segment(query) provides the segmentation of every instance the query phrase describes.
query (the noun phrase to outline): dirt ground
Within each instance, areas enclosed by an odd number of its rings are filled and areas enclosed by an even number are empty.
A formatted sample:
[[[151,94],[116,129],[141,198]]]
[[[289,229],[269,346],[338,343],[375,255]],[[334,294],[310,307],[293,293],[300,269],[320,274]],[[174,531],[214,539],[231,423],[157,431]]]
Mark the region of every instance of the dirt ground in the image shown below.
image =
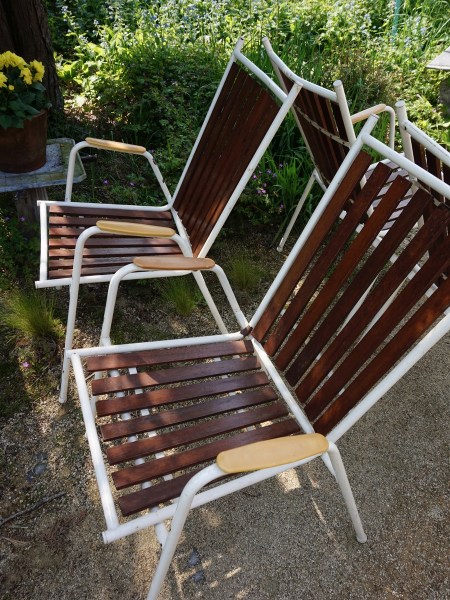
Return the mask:
[[[328,471],[320,460],[195,511],[190,516],[160,600],[229,599],[262,600],[356,599],[450,600],[449,468],[450,374],[448,335],[381,400],[339,443],[368,537],[366,545],[356,542],[342,502]],[[15,415],[1,426],[2,474],[0,505],[0,566],[2,600],[74,599],[111,600],[143,600],[160,552],[153,531],[145,531],[107,546],[100,540],[104,522],[78,403],[73,392],[67,404],[60,406],[54,393],[33,400],[32,410]],[[158,326],[168,314],[157,313],[152,322]],[[83,332],[79,330],[77,343],[87,345]],[[187,324],[174,318],[173,326],[183,328]],[[57,366],[54,373],[55,387],[59,376]],[[89,332],[95,339],[98,330]]]

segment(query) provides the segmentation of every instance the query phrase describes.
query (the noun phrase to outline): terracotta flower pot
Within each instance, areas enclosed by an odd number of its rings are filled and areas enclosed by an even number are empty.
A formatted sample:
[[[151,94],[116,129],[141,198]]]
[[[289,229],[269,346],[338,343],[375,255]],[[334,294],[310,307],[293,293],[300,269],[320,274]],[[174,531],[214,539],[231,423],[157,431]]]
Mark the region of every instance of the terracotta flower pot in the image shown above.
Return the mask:
[[[45,164],[46,160],[47,122],[47,111],[43,110],[32,118],[25,121],[23,128],[10,128],[4,129],[0,126],[0,171],[12,173],[22,173],[32,171],[41,167]]]

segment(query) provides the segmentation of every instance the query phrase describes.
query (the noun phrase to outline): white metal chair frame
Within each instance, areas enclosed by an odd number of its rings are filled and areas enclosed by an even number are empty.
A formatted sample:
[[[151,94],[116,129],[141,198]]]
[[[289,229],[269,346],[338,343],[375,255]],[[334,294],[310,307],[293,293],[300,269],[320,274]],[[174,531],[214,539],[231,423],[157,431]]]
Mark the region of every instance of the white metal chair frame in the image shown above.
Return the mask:
[[[373,149],[446,198],[450,198],[450,186],[446,184],[374,138],[371,132],[378,118],[372,115],[368,120],[296,243],[290,254],[253,317],[248,322],[244,317],[222,270],[217,266],[212,269],[217,275],[242,330],[238,332],[213,336],[139,344],[68,350],[67,354],[73,367],[104,511],[107,529],[103,534],[103,540],[107,543],[154,524],[163,551],[148,596],[148,600],[156,600],[161,589],[189,510],[230,493],[321,456],[338,481],[349,511],[358,541],[362,542],[366,539],[353,498],[335,443],[438,341],[450,330],[450,309],[446,310],[445,314],[395,366],[365,396],[326,436],[328,447],[325,451],[321,450],[307,456],[301,453],[293,460],[288,460],[260,466],[250,465],[251,473],[201,492],[203,486],[229,472],[220,466],[224,464],[223,458],[219,456],[215,463],[205,468],[192,478],[185,488],[178,501],[167,507],[153,509],[147,514],[127,523],[120,523],[116,512],[94,419],[95,398],[90,398],[81,362],[81,358],[161,348],[172,348],[230,340],[252,339],[254,347],[264,369],[282,397],[294,417],[305,434],[315,435],[313,427],[279,374],[271,359],[257,340],[252,338],[251,331],[269,304],[277,288],[288,272],[305,242],[321,219],[329,201],[343,180],[350,166],[362,148],[366,146]],[[172,519],[171,530],[168,534],[163,523],[167,519]],[[272,441],[275,449],[282,441],[290,438],[280,438]],[[108,344],[106,324],[104,342]]]
[[[286,90],[282,74],[299,85],[304,89],[312,92],[333,103],[338,105],[350,147],[356,140],[354,125],[365,120],[370,116],[385,112],[389,113],[389,146],[394,149],[395,135],[395,113],[392,107],[385,104],[379,104],[354,114],[350,114],[349,107],[342,82],[338,80],[333,83],[334,91],[328,89],[304,79],[293,72],[273,50],[268,38],[263,38],[263,44],[282,88]],[[293,228],[302,208],[316,182],[325,192],[327,186],[322,180],[316,167],[314,168],[282,237],[276,249],[281,252]],[[303,137],[307,149],[314,164],[314,154],[309,145],[295,110],[291,110],[292,114]]]
[[[81,276],[84,246],[89,238],[102,232],[129,236],[164,237],[176,242],[185,256],[189,257],[193,255],[189,239],[182,222],[173,206],[185,175],[196,150],[227,76],[233,64],[239,62],[258,79],[279,99],[280,104],[278,112],[230,199],[198,255],[202,258],[206,255],[237,201],[270,142],[289,110],[300,88],[296,84],[287,94],[241,52],[244,42],[241,37],[235,47],[204,122],[173,196],[169,192],[162,175],[151,154],[143,147],[89,138],[73,147],[70,157],[65,202],[40,201],[41,227],[41,255],[40,278],[35,287],[58,287],[62,285],[70,285],[70,294],[62,374],[59,398],[60,402],[65,402],[68,390],[68,369],[69,365],[66,351],[72,347],[80,283],[98,283],[111,281],[112,275]],[[97,225],[84,230],[77,239],[73,265],[72,277],[52,280],[47,280],[47,253],[48,241],[47,218],[47,207],[51,205],[63,205],[71,200],[75,159],[78,151],[87,147],[92,147],[106,150],[119,151],[143,156],[149,163],[163,192],[167,202],[164,206],[139,206],[139,210],[151,212],[171,211],[177,231],[167,228],[138,225],[125,225],[106,221],[98,222]],[[201,272],[196,270],[193,275],[221,332],[226,333],[226,328],[206,285]],[[165,271],[161,271],[157,274],[146,271],[135,271],[126,274],[125,279],[130,280],[172,276]],[[138,208],[134,205],[114,205],[102,204],[102,208],[119,208],[134,211]],[[81,209],[93,207],[91,203],[71,203]]]

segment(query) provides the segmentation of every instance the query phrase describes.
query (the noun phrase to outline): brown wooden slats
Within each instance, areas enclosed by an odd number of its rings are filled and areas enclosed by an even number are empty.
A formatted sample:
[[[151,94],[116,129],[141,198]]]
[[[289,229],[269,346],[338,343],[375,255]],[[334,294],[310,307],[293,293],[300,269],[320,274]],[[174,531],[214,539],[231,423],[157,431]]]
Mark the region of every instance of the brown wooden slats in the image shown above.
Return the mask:
[[[278,109],[277,104],[252,78],[236,65],[233,65],[225,87],[220,96],[181,186],[177,194],[174,205],[189,235],[194,254],[198,253],[208,236],[239,181],[244,174],[250,160],[271,123]]]
[[[148,366],[152,366],[188,360],[193,360],[243,354],[253,352],[253,346],[250,340],[239,340],[210,344],[193,345],[188,347],[170,348],[155,350],[126,353],[112,354],[88,358],[86,366],[88,372],[103,371],[132,367]]]
[[[180,251],[178,246],[174,247],[162,246],[163,247],[153,246],[133,246],[125,248],[121,248],[120,258],[127,259],[130,263],[135,256],[153,256],[161,254],[166,255],[179,254]],[[85,265],[89,265],[89,260],[103,260],[104,257],[106,262],[108,262],[108,258],[115,257],[118,252],[113,248],[97,248],[93,250],[88,249],[85,253]],[[73,250],[59,248],[53,254],[54,258],[49,261],[50,268],[59,266],[62,267],[70,265],[74,262],[69,260],[74,256]]]
[[[446,279],[436,292],[426,301],[409,321],[374,359],[368,368],[364,369],[339,398],[314,424],[316,431],[325,434],[332,429],[351,408],[371,389],[380,378],[388,372],[392,365],[404,355],[407,351],[426,331],[450,304],[450,279]]]
[[[357,200],[349,209],[332,238],[328,241],[324,250],[302,284],[301,291],[292,300],[276,327],[266,342],[265,348],[270,354],[274,354],[290,333],[296,321],[320,285],[326,278],[328,270],[339,254],[345,246],[381,188],[389,175],[390,169],[380,164],[376,172],[360,193]],[[377,211],[372,227],[365,229],[364,237],[358,238],[362,248],[357,245],[355,249],[360,253],[353,252],[349,255],[345,270],[335,272],[325,285],[325,289],[321,293],[322,302],[314,304],[317,308],[315,317],[310,309],[308,318],[302,320],[302,332],[305,331],[305,338],[309,332],[328,304],[361,256],[360,252],[366,250],[378,234],[380,229],[395,207],[397,196]],[[296,343],[297,335],[288,340],[277,358],[277,365],[284,370],[299,347]],[[405,187],[410,187],[406,182]]]
[[[200,450],[182,458],[187,467],[194,463],[199,464],[215,459],[218,453],[247,444],[274,438],[300,433],[298,425],[293,419],[286,419],[275,424],[261,427],[232,436],[225,439],[216,441],[205,447],[203,457]],[[128,516],[178,497],[189,479],[197,473],[199,469],[195,469],[169,480],[141,490],[124,495],[119,498],[118,502],[123,515]],[[171,471],[175,470],[179,467],[174,468],[169,463]]]
[[[276,364],[284,370],[312,331],[340,291],[341,287],[351,275],[364,254],[369,248],[382,229],[386,220],[396,205],[400,194],[409,188],[410,183],[402,179],[397,179],[391,186],[391,188],[370,218],[361,232],[346,251],[337,265],[333,264],[344,245],[353,233],[358,223],[358,210],[350,223],[350,227],[346,227],[346,222],[360,203],[360,197],[353,205],[325,249],[320,259],[312,269],[302,286],[301,290],[294,299],[280,322],[284,325],[283,331],[284,339],[288,336],[296,320],[305,307],[307,302],[316,294],[313,302],[302,316],[300,328],[286,342],[276,358]],[[287,374],[289,381],[297,381],[299,372],[303,372],[305,354],[303,353],[303,360],[297,359]],[[323,337],[320,327],[313,340],[308,346],[310,359],[318,355],[312,356],[317,345],[323,346],[319,340]],[[385,263],[373,261],[374,267],[365,282],[369,286],[378,270]],[[336,317],[328,318],[331,336],[337,324]],[[342,303],[344,317],[349,303]],[[370,193],[363,204],[370,203]],[[316,292],[322,281],[326,281],[318,292]],[[362,195],[370,185],[366,183]],[[283,323],[286,316],[289,320],[287,324]],[[357,286],[357,295],[362,288]],[[332,271],[328,279],[326,274]],[[386,259],[391,255],[387,254]]]
[[[330,345],[324,350],[301,382],[296,391],[297,395],[302,403],[306,403],[315,390],[338,363],[343,355],[343,349],[350,349],[361,334],[375,317],[413,268],[425,254],[427,248],[439,235],[444,226],[441,214],[434,214],[427,227],[420,228],[417,234],[401,254],[368,297],[363,306],[358,309],[351,319],[333,339]],[[336,306],[337,311],[345,312],[346,306],[354,306],[357,296],[361,295],[365,284],[356,278],[349,293],[340,302],[340,306]],[[311,350],[308,346],[309,359],[304,359],[303,372],[311,362],[311,355],[317,356],[317,346]],[[328,320],[331,328],[333,319],[342,320],[342,316],[331,313]],[[327,335],[331,336],[330,331],[324,331],[319,335],[323,338]],[[405,312],[401,313],[398,317],[399,322]]]
[[[115,472],[112,476],[116,488],[121,489],[159,477],[212,460],[222,451],[264,439],[270,439],[274,437],[278,437],[299,431],[298,424],[290,418],[289,420],[270,426],[263,427],[231,437],[217,440],[205,445],[171,455]],[[254,411],[255,424],[262,418],[260,411]],[[266,412],[267,415],[276,413],[272,410]]]
[[[303,88],[297,97],[294,106],[299,108],[301,112],[297,112],[303,133],[311,152],[315,165],[326,185],[328,185],[340,166],[348,151],[344,145],[322,132],[303,117],[301,113],[307,115],[309,119],[331,134],[337,136],[346,141],[347,137],[344,130],[344,136],[338,129],[334,117],[333,105],[330,101]]]
[[[396,251],[399,245],[420,217],[430,198],[426,192],[418,191],[415,195],[408,210],[401,218],[397,220],[378,246],[367,260],[352,282],[317,330],[305,349],[294,361],[286,373],[287,380],[293,385],[298,381],[308,367],[321,351],[323,347],[344,321],[351,309],[355,305],[379,274],[390,258]],[[407,273],[396,281],[399,286]],[[410,263],[410,268],[414,267],[415,263]],[[333,298],[329,298],[330,303]]]
[[[173,247],[180,253],[179,247],[174,240],[167,238],[120,237],[120,246],[124,248],[132,247],[138,245],[143,248],[148,247]],[[89,252],[90,248],[94,252],[98,250],[108,249],[112,251],[117,251],[118,236],[99,235],[93,236],[86,241],[85,248],[85,252]],[[56,255],[58,251],[63,252],[68,252],[72,251],[72,256],[76,244],[77,238],[77,233],[73,230],[67,234],[72,237],[61,237],[57,239],[49,238],[49,245],[52,255]],[[65,231],[61,229],[61,234]]]
[[[265,373],[261,372],[249,373],[242,376],[222,378],[215,381],[213,386],[210,381],[190,384],[178,387],[152,391],[99,401],[96,404],[97,416],[103,416],[110,415],[179,402],[234,392],[268,385],[269,381]]]
[[[150,373],[142,372],[135,374],[128,374],[101,380],[96,380],[92,382],[92,391],[94,395],[98,395],[148,387],[185,381],[200,378],[228,375],[229,374],[251,370],[259,368],[259,360],[255,357],[250,357],[246,358],[229,359],[154,371]],[[211,381],[209,385],[214,386],[214,382]]]
[[[119,421],[101,426],[102,437],[106,441],[143,433],[178,424],[227,412],[250,407],[276,400],[277,396],[270,386],[247,392],[213,399],[209,401],[164,411],[149,415],[137,417],[133,419]]]
[[[383,342],[420,299],[432,283],[436,282],[443,269],[447,268],[450,263],[450,240],[448,239],[442,251],[447,253],[440,256],[432,255],[419,272],[403,289],[378,321],[341,363],[332,376],[323,385],[306,407],[306,411],[310,419],[315,420],[325,407],[346,385]],[[442,308],[439,298],[448,303],[449,283],[447,279],[444,288],[444,292],[440,292],[440,288],[431,297],[431,305],[427,300],[426,305],[433,306],[432,298],[436,296],[435,302]],[[419,331],[423,317],[422,308],[418,308],[417,313],[422,315],[418,324],[412,316],[410,320]],[[394,338],[394,347],[398,343],[399,348],[403,346],[397,334]],[[368,377],[372,378],[370,366],[365,368]],[[392,360],[391,366],[396,362]]]
[[[73,228],[79,227],[83,229],[90,227],[95,226],[98,221],[112,220],[112,216],[111,218],[103,216],[97,217],[57,216],[59,217],[52,217],[50,221],[50,231],[54,228],[66,227]],[[148,214],[146,216],[139,219],[131,216],[128,218],[120,219],[132,223],[138,222],[150,225],[173,227],[173,221],[170,216],[164,219],[153,217]]]
[[[193,425],[160,434],[156,436],[146,437],[137,441],[129,442],[107,448],[107,456],[109,463],[113,465],[145,457],[156,453],[186,445],[229,433],[238,429],[245,428],[263,422],[286,416],[288,411],[283,403],[278,402],[266,407],[261,406],[256,410],[248,410],[218,417],[214,419],[209,419]],[[113,473],[115,484],[118,488],[118,480]]]
[[[173,220],[170,211],[153,211],[143,210],[138,206],[132,209],[125,209],[119,207],[107,208],[99,204],[93,204],[92,207],[84,207],[80,208],[76,203],[67,203],[64,205],[48,205],[48,211],[51,218],[57,218],[57,215],[73,215],[77,216],[84,215],[92,217],[106,218],[105,215],[112,215],[114,219],[119,218],[134,220],[151,219]]]
[[[315,229],[314,235],[310,238],[302,249],[290,270],[286,275],[268,306],[255,326],[252,333],[257,340],[262,341],[285,305],[295,287],[335,221],[342,210],[342,208],[365,173],[371,161],[371,157],[362,151],[356,159],[346,178],[339,187],[332,200],[325,210]]]

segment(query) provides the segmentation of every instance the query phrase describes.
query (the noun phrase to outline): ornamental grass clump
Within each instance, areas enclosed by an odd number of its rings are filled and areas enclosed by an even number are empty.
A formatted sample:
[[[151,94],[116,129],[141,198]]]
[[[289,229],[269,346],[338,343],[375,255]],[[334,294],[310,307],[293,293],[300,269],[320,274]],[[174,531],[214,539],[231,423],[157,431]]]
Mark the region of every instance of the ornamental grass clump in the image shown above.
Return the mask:
[[[8,51],[0,54],[0,128],[23,128],[25,121],[40,113],[41,110],[49,108],[50,104],[47,98],[45,88],[42,83],[45,70],[43,64],[37,60],[33,60],[28,63],[22,58],[12,52]]]

